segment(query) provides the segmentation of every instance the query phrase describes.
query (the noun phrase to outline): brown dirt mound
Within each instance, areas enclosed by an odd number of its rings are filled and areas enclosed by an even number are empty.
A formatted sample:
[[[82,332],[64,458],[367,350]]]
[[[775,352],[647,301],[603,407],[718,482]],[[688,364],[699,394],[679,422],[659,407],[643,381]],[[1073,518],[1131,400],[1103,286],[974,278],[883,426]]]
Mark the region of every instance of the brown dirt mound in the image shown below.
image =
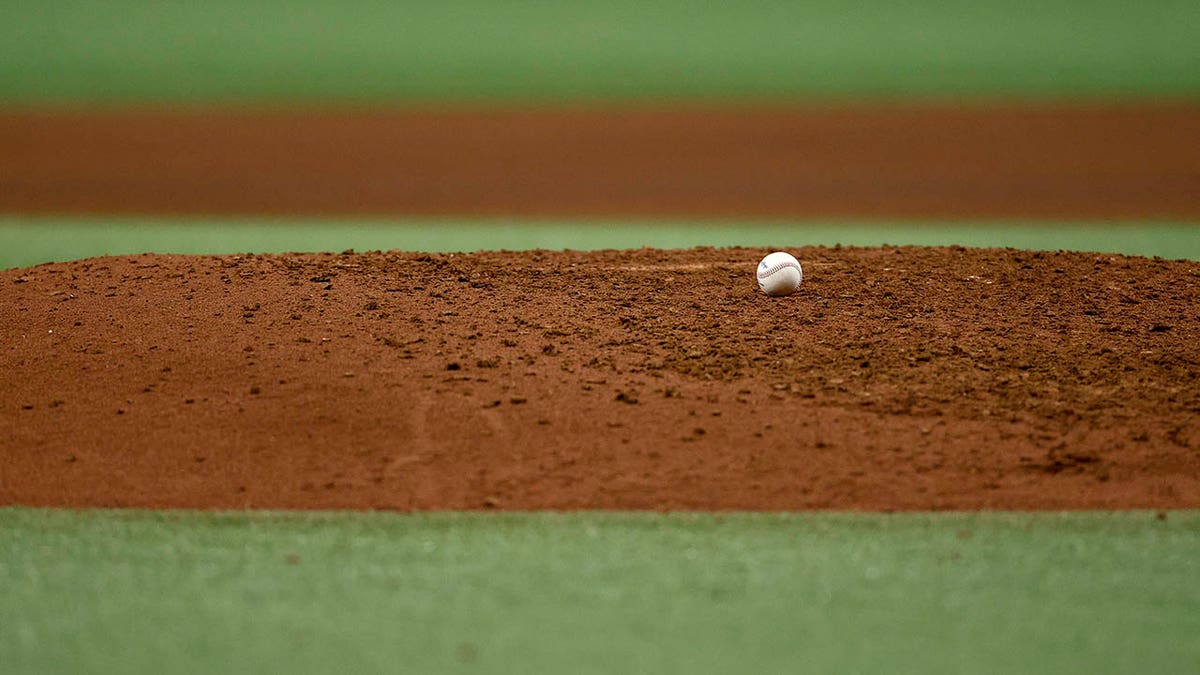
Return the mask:
[[[799,249],[808,276],[798,295],[775,300],[758,294],[752,273],[763,249],[573,253],[369,254],[197,257],[152,255],[95,259],[0,272],[0,505],[444,509],[906,509],[1199,507],[1200,493],[1200,263],[1092,254],[890,247],[881,249]]]

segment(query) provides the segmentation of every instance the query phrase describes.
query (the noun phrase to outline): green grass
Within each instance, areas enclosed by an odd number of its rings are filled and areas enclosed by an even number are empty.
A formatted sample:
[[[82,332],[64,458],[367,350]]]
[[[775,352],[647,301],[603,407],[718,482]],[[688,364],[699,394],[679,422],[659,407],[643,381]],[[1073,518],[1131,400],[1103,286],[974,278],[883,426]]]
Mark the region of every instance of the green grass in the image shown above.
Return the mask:
[[[1049,514],[753,514],[710,515],[600,514],[323,514],[66,511],[11,508],[0,510],[0,656],[6,673],[366,672],[699,673],[867,672],[910,673],[1196,672],[1200,654],[1200,512],[1172,512],[1164,522],[1145,512]]]
[[[303,251],[392,250],[456,252],[484,249],[522,250],[535,248],[587,250],[609,248],[723,246],[879,245],[884,244],[949,245],[1053,250],[1066,249],[1200,260],[1200,224],[1179,222],[1119,223],[975,222],[868,222],[598,221],[439,219],[385,221],[222,219],[50,218],[0,215],[0,269],[103,255],[147,252],[200,254]]]
[[[1200,4],[1192,0],[1123,1],[1065,0],[915,1],[770,0],[698,3],[685,0],[617,0],[549,3],[532,0],[406,0],[295,0],[167,2],[132,0],[0,0],[0,101],[23,103],[175,101],[190,102],[587,100],[950,96],[1200,96]]]

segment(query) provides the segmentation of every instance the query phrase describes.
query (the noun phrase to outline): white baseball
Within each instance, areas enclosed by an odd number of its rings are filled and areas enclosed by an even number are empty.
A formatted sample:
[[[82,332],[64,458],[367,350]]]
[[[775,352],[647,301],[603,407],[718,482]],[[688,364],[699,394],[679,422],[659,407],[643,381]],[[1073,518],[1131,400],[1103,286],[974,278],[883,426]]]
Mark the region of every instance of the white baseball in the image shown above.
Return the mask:
[[[773,252],[766,256],[759,264],[756,275],[761,290],[768,295],[775,296],[780,296],[792,294],[797,290],[803,278],[803,272],[800,264],[795,257],[785,252]]]

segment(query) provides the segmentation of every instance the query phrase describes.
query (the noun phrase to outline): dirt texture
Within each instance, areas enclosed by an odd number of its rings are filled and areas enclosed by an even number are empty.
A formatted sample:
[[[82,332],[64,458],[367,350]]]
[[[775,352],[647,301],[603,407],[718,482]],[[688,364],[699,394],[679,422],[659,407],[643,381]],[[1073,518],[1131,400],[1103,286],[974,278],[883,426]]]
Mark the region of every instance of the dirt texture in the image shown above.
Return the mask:
[[[762,249],[434,255],[382,253],[201,257],[151,255],[93,259],[0,271],[0,506],[427,509],[952,509],[1197,508],[1200,500],[1200,263],[1079,253],[887,247],[799,249],[807,280],[793,297],[769,298],[758,293],[754,274]]]
[[[95,214],[493,215],[552,216],[913,217],[1184,218],[1200,216],[1200,104],[1183,102],[1111,104],[872,105],[710,109],[270,111],[223,110],[0,113],[0,212]]]

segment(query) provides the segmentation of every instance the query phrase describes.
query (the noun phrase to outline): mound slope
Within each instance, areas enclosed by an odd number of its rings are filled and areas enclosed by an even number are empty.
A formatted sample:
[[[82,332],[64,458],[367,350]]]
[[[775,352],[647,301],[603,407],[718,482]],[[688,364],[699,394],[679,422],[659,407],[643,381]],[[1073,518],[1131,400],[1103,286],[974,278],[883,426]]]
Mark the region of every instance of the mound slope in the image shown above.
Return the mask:
[[[1200,263],[1079,253],[889,247],[799,249],[807,279],[797,295],[777,300],[758,295],[752,274],[763,249],[486,253],[459,255],[372,253],[97,258],[0,272],[0,504],[218,508],[543,509],[923,509],[1196,508],[1200,502]]]

